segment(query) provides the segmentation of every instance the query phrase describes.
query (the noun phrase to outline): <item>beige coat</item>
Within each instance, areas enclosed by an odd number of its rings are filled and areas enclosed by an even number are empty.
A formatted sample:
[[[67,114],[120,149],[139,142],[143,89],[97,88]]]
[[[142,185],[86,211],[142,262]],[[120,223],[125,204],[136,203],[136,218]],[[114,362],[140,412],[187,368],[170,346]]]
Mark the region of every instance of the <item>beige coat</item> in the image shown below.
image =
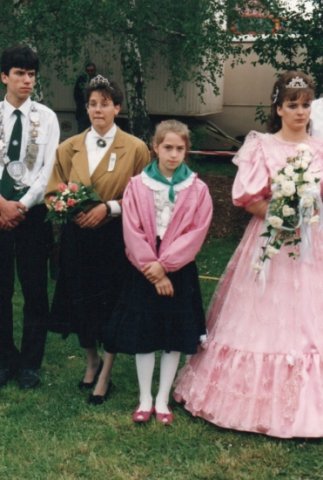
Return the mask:
[[[70,181],[81,183],[87,186],[92,185],[100,197],[102,201],[106,202],[110,200],[121,200],[124,190],[131,177],[140,173],[150,160],[149,150],[143,141],[117,128],[117,132],[111,146],[98,165],[91,176],[89,173],[87,153],[85,139],[87,131],[72,137],[60,144],[57,150],[55,163],[46,191],[46,197],[54,193],[57,189],[58,184],[62,182],[66,183]],[[111,162],[111,158],[116,158],[115,164],[112,171],[108,171],[114,162]]]

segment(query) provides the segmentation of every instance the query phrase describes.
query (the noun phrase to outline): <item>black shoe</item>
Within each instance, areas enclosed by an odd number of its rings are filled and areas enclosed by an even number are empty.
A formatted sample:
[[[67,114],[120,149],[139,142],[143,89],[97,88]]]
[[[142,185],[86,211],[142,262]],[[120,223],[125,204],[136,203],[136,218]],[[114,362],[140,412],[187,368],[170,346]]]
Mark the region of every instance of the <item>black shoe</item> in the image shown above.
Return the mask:
[[[40,384],[40,378],[39,373],[37,369],[29,369],[25,368],[20,370],[18,378],[18,383],[20,388],[23,389],[30,389],[34,388]]]
[[[0,368],[0,388],[6,385],[9,380],[13,377],[13,372],[8,368]]]
[[[113,385],[111,381],[109,381],[108,385],[107,390],[104,395],[96,395],[90,394],[88,398],[88,403],[94,405],[100,405],[104,403],[107,399],[113,387]]]
[[[97,382],[99,376],[101,372],[103,367],[103,362],[101,358],[100,361],[100,362],[94,377],[92,382],[88,382],[80,381],[78,384],[79,389],[82,390],[86,389],[87,390],[93,388]]]

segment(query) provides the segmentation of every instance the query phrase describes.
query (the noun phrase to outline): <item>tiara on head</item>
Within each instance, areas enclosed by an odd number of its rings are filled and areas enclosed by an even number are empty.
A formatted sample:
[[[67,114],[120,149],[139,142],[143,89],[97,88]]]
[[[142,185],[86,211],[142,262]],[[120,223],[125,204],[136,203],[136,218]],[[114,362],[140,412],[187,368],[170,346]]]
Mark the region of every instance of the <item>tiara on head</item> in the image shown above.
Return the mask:
[[[292,78],[288,84],[286,84],[286,88],[308,88],[308,85],[301,77],[297,76],[293,78]]]
[[[90,87],[105,86],[111,87],[110,86],[110,81],[106,78],[99,74],[92,79],[91,80],[89,84]]]

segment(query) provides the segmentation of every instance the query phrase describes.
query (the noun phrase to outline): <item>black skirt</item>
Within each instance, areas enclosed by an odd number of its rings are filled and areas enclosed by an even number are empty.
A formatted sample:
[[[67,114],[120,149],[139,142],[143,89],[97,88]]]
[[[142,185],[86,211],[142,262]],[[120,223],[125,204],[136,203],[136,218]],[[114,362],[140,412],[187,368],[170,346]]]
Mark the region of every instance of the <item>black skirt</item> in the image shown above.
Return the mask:
[[[117,218],[96,229],[82,229],[73,223],[65,224],[62,234],[58,277],[50,314],[49,330],[62,334],[66,336],[70,333],[78,333],[82,348],[92,348],[102,341],[102,326],[109,321],[112,312],[118,300],[126,276],[127,262],[124,251],[124,245],[122,233],[121,219]]]
[[[104,346],[106,351],[113,353],[126,353],[130,354],[147,353],[159,350],[172,351],[178,351],[188,354],[196,353],[200,335],[205,334],[205,320],[196,265],[193,261],[176,272],[168,274],[174,288],[174,297],[159,296],[153,285],[132,265],[120,299],[109,322],[104,328]]]

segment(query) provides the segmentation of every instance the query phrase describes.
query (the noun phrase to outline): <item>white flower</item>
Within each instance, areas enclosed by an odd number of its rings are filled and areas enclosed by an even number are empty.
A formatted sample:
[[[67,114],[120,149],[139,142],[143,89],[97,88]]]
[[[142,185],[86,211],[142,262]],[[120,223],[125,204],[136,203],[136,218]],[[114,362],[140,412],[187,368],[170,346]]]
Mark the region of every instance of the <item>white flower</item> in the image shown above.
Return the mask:
[[[283,194],[281,190],[274,190],[272,196],[273,199],[278,199],[283,197]]]
[[[279,250],[271,245],[268,245],[265,250],[265,254],[270,258],[271,258],[275,255],[278,254]]]
[[[301,153],[312,153],[310,146],[306,144],[302,143],[301,143],[296,146],[296,152]]]
[[[284,217],[286,217],[296,214],[295,209],[292,208],[287,205],[284,205],[282,211]]]
[[[294,167],[297,169],[301,167],[301,159],[296,159],[294,163]]]
[[[294,173],[294,169],[292,165],[288,164],[284,169],[284,173],[288,176],[292,176]]]
[[[260,272],[263,268],[263,266],[260,262],[256,262],[258,263],[253,264],[253,268],[256,272]]]
[[[294,359],[293,355],[289,354],[286,356],[287,364],[290,366],[294,366],[295,364],[295,357]]]
[[[305,184],[303,184],[297,187],[297,193],[299,196],[303,196],[308,190],[308,186]]]
[[[296,152],[304,152],[310,150],[310,148],[307,144],[303,143],[299,143],[296,147],[296,149],[295,147]]]
[[[292,196],[296,191],[296,187],[294,182],[290,180],[288,180],[282,183],[282,192],[284,196]]]
[[[273,215],[269,217],[268,218],[268,223],[274,228],[278,229],[283,225],[283,221],[280,217]]]
[[[4,146],[5,144],[3,140],[0,139],[0,151]]]
[[[302,206],[306,208],[313,206],[314,200],[312,196],[306,195],[302,197]]]
[[[308,159],[303,156],[300,160],[300,168],[304,169],[305,170],[307,169],[309,165],[310,159]]]
[[[285,181],[286,179],[286,178],[283,174],[279,173],[281,174],[277,174],[273,179],[274,183],[280,184],[281,183]]]
[[[306,182],[313,183],[315,179],[313,174],[307,171],[305,172],[304,172],[303,176],[303,180]]]

